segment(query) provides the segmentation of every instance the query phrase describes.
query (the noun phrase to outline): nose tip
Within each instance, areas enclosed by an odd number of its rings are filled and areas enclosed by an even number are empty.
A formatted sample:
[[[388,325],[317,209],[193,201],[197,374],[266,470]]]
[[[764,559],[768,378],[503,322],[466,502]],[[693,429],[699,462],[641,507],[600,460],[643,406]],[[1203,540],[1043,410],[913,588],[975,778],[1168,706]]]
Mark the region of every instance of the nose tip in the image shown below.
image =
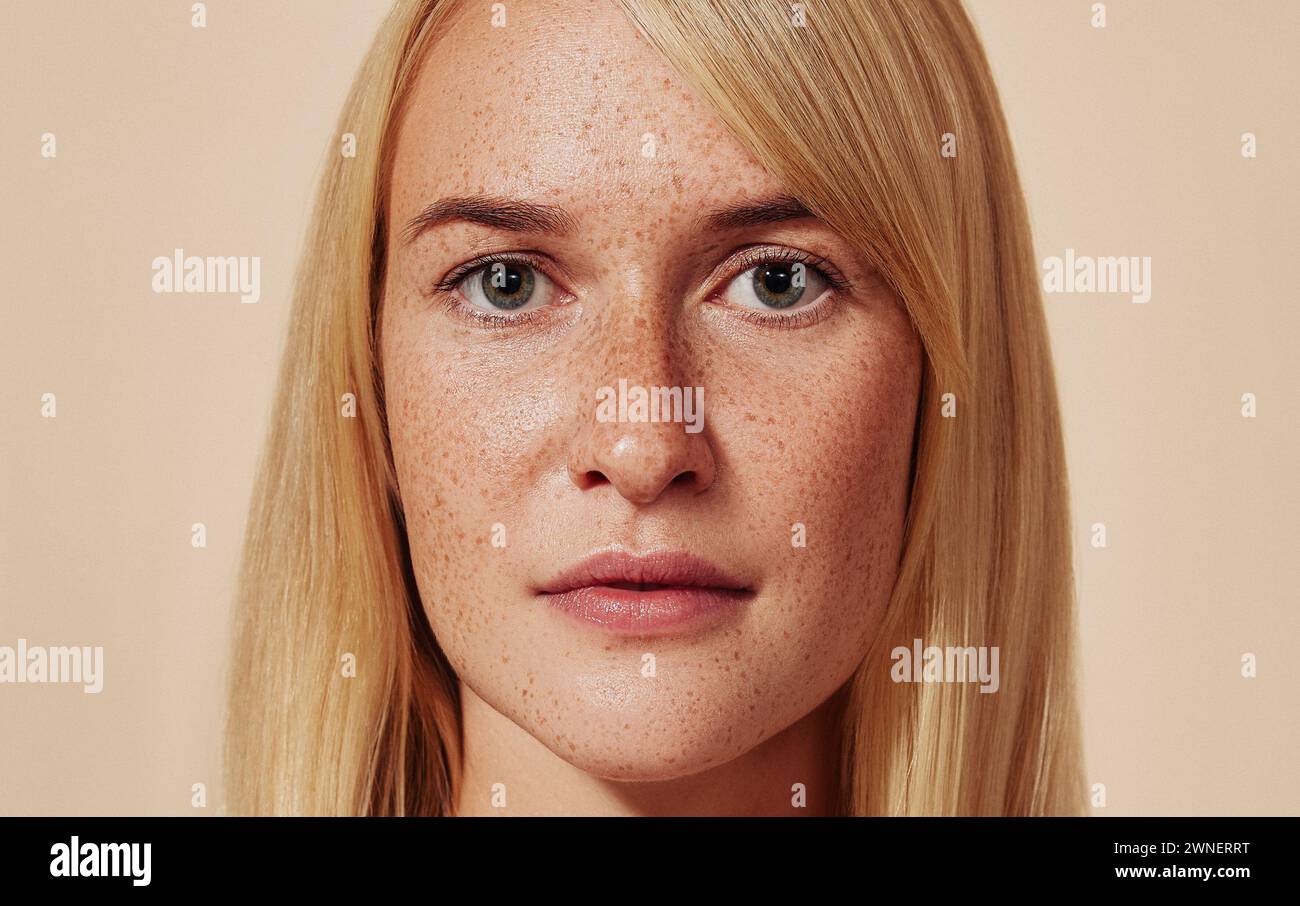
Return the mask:
[[[687,433],[681,424],[625,424],[606,425],[598,423],[589,430],[570,458],[569,473],[575,485],[582,491],[608,482],[624,498],[635,505],[644,506],[655,502],[671,487],[682,487],[692,494],[702,493],[714,482],[715,461],[702,433]]]

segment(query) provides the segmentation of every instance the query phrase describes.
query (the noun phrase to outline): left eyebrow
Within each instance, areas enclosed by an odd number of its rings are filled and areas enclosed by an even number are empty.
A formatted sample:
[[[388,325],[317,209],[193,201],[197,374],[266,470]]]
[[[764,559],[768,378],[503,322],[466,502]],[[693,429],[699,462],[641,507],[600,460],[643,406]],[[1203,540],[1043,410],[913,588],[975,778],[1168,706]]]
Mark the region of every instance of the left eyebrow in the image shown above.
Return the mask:
[[[713,230],[736,229],[799,219],[815,217],[799,200],[789,195],[777,195],[752,201],[733,204],[714,210],[703,218],[704,227]]]

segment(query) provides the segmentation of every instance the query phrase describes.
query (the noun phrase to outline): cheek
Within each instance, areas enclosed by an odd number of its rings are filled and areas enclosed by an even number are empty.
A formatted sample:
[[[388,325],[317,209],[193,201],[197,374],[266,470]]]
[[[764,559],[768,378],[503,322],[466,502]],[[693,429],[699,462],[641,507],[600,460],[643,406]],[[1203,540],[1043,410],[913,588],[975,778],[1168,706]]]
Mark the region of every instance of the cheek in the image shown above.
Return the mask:
[[[906,501],[917,401],[917,372],[884,350],[872,350],[868,355],[842,356],[828,366],[796,412],[790,414],[786,447],[797,478],[788,491],[803,514],[811,541],[821,549],[820,564],[842,576],[845,561],[869,562],[879,558],[878,547],[895,541],[900,533]]]
[[[521,372],[511,360],[472,355],[434,334],[419,315],[395,318],[385,329],[385,382],[390,430],[399,477],[405,470],[417,485],[434,485],[447,492],[453,513],[463,513],[470,508],[489,511],[510,505],[517,487],[535,480],[544,467],[548,432],[543,429],[559,409],[552,379]]]
[[[446,641],[462,637],[473,628],[472,621],[487,618],[482,608],[469,607],[468,601],[490,594],[499,571],[482,569],[499,552],[493,549],[494,527],[515,525],[514,511],[521,485],[536,480],[535,470],[542,460],[529,445],[545,433],[535,428],[550,406],[545,387],[515,380],[508,368],[489,368],[468,360],[463,351],[453,348],[432,329],[436,313],[423,310],[424,302],[404,301],[392,304],[383,326],[383,374],[390,441],[415,573],[433,629]]]
[[[773,540],[764,553],[774,607],[765,613],[764,632],[815,649],[840,651],[847,662],[864,654],[895,580],[908,497],[920,374],[920,351],[909,326],[901,322],[865,324],[818,351],[815,359],[773,360],[771,372],[730,388],[720,401],[715,422],[750,523],[759,527]],[[780,380],[778,372],[800,375],[796,381]]]

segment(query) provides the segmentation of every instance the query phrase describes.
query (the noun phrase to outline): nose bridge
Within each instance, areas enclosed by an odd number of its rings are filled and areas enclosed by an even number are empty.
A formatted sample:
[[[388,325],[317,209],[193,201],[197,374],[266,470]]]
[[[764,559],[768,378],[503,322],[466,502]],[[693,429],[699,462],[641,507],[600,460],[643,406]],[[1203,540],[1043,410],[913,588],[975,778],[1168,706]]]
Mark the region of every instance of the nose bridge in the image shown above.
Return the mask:
[[[615,248],[603,253],[598,283],[601,297],[595,301],[594,329],[588,340],[594,345],[602,384],[624,377],[641,384],[656,382],[671,385],[679,384],[680,371],[690,365],[684,361],[686,351],[673,327],[678,323],[682,301],[677,295],[686,288],[679,285],[677,238],[671,224],[656,224],[651,212],[635,208],[629,211],[629,222],[645,224],[632,235],[624,234]]]
[[[620,263],[611,266],[602,299],[594,300],[590,329],[582,344],[583,377],[594,412],[597,394],[610,388],[617,389],[622,381],[630,388],[679,387],[688,380],[692,367],[690,351],[676,330],[681,302],[673,297],[666,280],[654,277],[659,268],[650,257],[624,253]],[[660,423],[628,421],[620,424],[654,426]]]
[[[673,303],[644,298],[636,303],[610,306],[599,332],[601,336],[598,341],[605,350],[602,384],[608,384],[623,378],[641,385],[659,384],[672,386],[681,383],[681,374],[687,364],[683,360],[685,351],[675,337]]]

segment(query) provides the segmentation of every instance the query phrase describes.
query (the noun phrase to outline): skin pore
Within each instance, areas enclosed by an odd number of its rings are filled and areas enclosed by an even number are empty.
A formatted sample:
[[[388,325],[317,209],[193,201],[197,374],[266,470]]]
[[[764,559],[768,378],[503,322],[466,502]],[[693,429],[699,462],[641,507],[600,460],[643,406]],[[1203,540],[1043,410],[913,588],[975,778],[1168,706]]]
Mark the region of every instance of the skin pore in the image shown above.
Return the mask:
[[[820,814],[833,810],[838,792],[838,695],[871,644],[896,576],[901,548],[921,366],[920,344],[900,303],[859,253],[822,222],[801,213],[782,184],[759,166],[612,3],[515,0],[506,28],[492,28],[487,8],[466,5],[424,61],[399,130],[387,203],[390,233],[380,328],[381,361],[391,442],[416,578],[429,622],[459,680],[462,695],[463,771],[456,814]],[[687,629],[626,633],[584,622],[542,601],[541,587],[594,552],[687,551],[728,573],[747,589],[742,604]],[[681,423],[599,420],[596,393],[621,381],[644,387],[703,388],[703,431],[689,433]],[[761,297],[797,262],[807,275],[804,291]],[[499,294],[483,278],[495,262],[508,281]],[[793,807],[796,783],[806,788],[806,807]]]

